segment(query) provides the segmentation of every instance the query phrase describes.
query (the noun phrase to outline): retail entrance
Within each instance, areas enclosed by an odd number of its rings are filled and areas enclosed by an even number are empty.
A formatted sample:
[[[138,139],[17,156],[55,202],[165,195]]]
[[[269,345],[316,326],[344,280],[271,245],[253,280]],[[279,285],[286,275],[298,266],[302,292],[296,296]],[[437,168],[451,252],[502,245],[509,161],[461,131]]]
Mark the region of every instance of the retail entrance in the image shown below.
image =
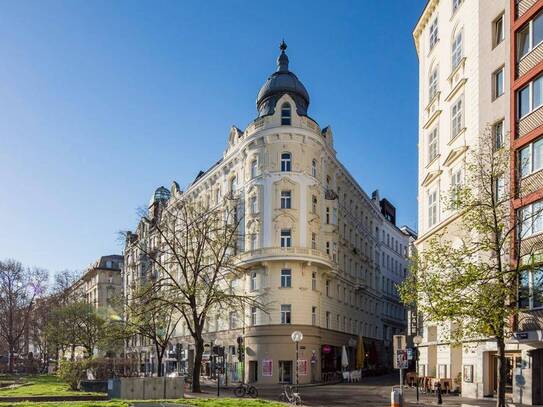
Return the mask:
[[[513,353],[506,353],[506,369],[507,373],[506,378],[506,394],[512,394],[513,390],[513,380],[515,368],[522,366],[522,360],[520,352],[515,352]],[[498,387],[499,367],[499,359],[497,354],[492,354],[491,372],[490,377],[492,381],[492,387],[494,394],[497,394]]]

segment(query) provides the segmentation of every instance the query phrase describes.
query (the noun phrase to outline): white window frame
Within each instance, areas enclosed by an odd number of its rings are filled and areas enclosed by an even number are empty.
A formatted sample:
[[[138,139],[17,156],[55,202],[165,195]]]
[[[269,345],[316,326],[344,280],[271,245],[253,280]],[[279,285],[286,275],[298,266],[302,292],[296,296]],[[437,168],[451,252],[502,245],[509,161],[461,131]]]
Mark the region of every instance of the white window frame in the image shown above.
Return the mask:
[[[317,162],[314,158],[312,161],[312,176],[316,178],[317,176]]]
[[[436,159],[439,154],[439,131],[437,126],[432,129],[428,135],[428,163],[430,163]]]
[[[494,39],[494,47],[495,47],[504,41],[505,37],[505,14],[503,13],[495,19],[493,23],[494,36],[493,41]]]
[[[463,3],[463,0],[452,0],[452,9],[453,15],[456,12]]]
[[[251,324],[252,326],[256,326],[257,324],[257,308],[258,307],[255,306],[251,307]]]
[[[494,100],[498,98],[504,94],[505,90],[505,67],[503,66],[497,70],[492,74],[493,84],[493,95],[492,95]],[[499,79],[501,76],[501,87],[500,84]]]
[[[311,314],[312,316],[312,325],[315,326],[317,325],[317,308],[316,306],[312,306]]]
[[[284,152],[282,153],[281,154],[281,172],[291,172],[292,166],[292,154],[289,152]]]
[[[437,94],[438,90],[439,80],[439,73],[438,66],[437,66],[432,69],[432,70],[429,76],[428,90],[429,94],[428,92],[429,101],[432,101]]]
[[[433,49],[439,40],[438,23],[438,16],[436,16],[431,24],[429,28],[429,47],[430,51]]]
[[[451,49],[451,60],[452,72],[458,67],[460,63],[463,58],[463,30],[459,30],[454,37]]]
[[[543,38],[538,42],[534,44],[534,38],[533,36],[534,32],[533,27],[534,21],[539,18],[543,18],[543,12],[540,12],[529,21],[526,26],[522,29],[517,30],[515,38],[517,49],[518,59],[519,61],[528,55],[543,42]],[[519,40],[519,35],[524,29],[528,29],[528,49],[524,55],[521,55]]]
[[[523,239],[528,238],[539,234],[543,232],[543,201],[540,200],[533,203],[525,206],[521,208],[519,214],[522,224],[521,223],[520,238]],[[533,215],[535,210],[539,216]]]
[[[535,78],[531,81],[525,86],[517,91],[517,106],[518,118],[521,119],[527,116],[542,106],[543,106],[543,90],[542,92],[540,104],[536,105],[534,103],[534,90],[533,92],[534,84],[538,81],[543,81],[543,75],[539,75],[541,76]],[[520,108],[521,104],[521,94],[524,89],[528,89],[528,95],[529,109],[525,114],[521,116],[521,112]]]
[[[251,161],[251,179],[253,179],[257,177],[258,173],[258,163],[257,159],[255,159]]]
[[[312,290],[317,290],[317,272],[313,271],[312,274]]]
[[[292,191],[290,190],[282,190],[281,192],[280,205],[281,209],[292,209]]]
[[[256,291],[257,289],[257,273],[255,272],[251,272],[250,287],[251,291]]]
[[[499,150],[500,148],[504,147],[505,143],[504,132],[504,120],[502,119],[494,124],[492,128],[493,135],[494,145],[495,150]]]
[[[280,287],[283,288],[292,288],[292,270],[290,269],[281,269],[280,282]]]
[[[427,204],[428,224],[429,229],[434,226],[438,223],[438,192],[437,187],[433,189],[428,191],[427,198]]]
[[[281,324],[291,324],[292,322],[292,308],[291,304],[281,304],[280,310],[281,314]]]
[[[519,164],[521,177],[524,178],[543,169],[543,154],[539,161],[539,167],[535,166],[536,159],[535,155],[536,147],[540,148],[543,153],[543,138],[539,138],[526,146],[519,151]],[[526,162],[523,162],[522,154],[526,151],[527,157]]]
[[[460,134],[464,127],[464,99],[463,95],[457,99],[451,107],[451,139],[453,139]]]

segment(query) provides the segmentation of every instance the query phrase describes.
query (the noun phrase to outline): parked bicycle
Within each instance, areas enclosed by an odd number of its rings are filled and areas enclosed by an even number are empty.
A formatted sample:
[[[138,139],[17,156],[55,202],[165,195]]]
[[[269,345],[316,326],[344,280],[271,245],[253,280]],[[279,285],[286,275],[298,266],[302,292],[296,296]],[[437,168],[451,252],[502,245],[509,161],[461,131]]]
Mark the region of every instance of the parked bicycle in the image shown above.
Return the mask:
[[[283,391],[279,397],[279,401],[288,403],[292,405],[302,405],[302,401],[301,397],[299,393],[294,391],[294,387],[289,385],[286,385],[282,387]]]
[[[233,391],[235,396],[238,397],[243,397],[247,395],[248,396],[254,398],[258,397],[258,392],[256,388],[254,386],[243,383],[240,384],[240,385],[236,387]]]

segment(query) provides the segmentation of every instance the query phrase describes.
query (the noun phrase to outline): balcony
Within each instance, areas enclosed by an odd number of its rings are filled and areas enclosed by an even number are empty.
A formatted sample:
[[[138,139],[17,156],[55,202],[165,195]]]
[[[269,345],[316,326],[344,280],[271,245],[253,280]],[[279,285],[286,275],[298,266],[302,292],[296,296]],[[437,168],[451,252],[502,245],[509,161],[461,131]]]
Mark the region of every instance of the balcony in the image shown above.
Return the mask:
[[[517,126],[517,138],[523,137],[529,133],[533,130],[542,125],[543,125],[543,107],[539,107],[519,120]]]
[[[239,258],[242,265],[248,265],[254,263],[279,260],[296,260],[319,263],[319,264],[333,269],[335,266],[334,262],[323,252],[319,250],[302,247],[289,247],[285,248],[279,247],[268,247],[245,252],[240,254]]]
[[[543,329],[543,309],[538,309],[536,310],[526,311],[519,313],[518,324],[518,331],[534,331]]]
[[[519,18],[527,12],[537,1],[538,0],[517,0],[516,3],[516,7],[515,12],[517,20]]]
[[[517,71],[516,69],[517,78],[521,77],[543,60],[543,43],[541,43],[522,58],[520,60],[517,65]]]

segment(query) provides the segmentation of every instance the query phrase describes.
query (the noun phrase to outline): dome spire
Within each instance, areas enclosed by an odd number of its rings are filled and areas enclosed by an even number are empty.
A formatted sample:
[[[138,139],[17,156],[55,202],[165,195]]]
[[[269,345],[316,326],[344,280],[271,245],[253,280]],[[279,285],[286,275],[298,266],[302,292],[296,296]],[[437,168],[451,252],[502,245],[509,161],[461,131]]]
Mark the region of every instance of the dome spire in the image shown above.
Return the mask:
[[[281,42],[280,47],[281,53],[277,61],[277,72],[288,72],[288,67],[289,61],[288,57],[285,52],[286,48],[287,50],[287,45],[283,39]]]

